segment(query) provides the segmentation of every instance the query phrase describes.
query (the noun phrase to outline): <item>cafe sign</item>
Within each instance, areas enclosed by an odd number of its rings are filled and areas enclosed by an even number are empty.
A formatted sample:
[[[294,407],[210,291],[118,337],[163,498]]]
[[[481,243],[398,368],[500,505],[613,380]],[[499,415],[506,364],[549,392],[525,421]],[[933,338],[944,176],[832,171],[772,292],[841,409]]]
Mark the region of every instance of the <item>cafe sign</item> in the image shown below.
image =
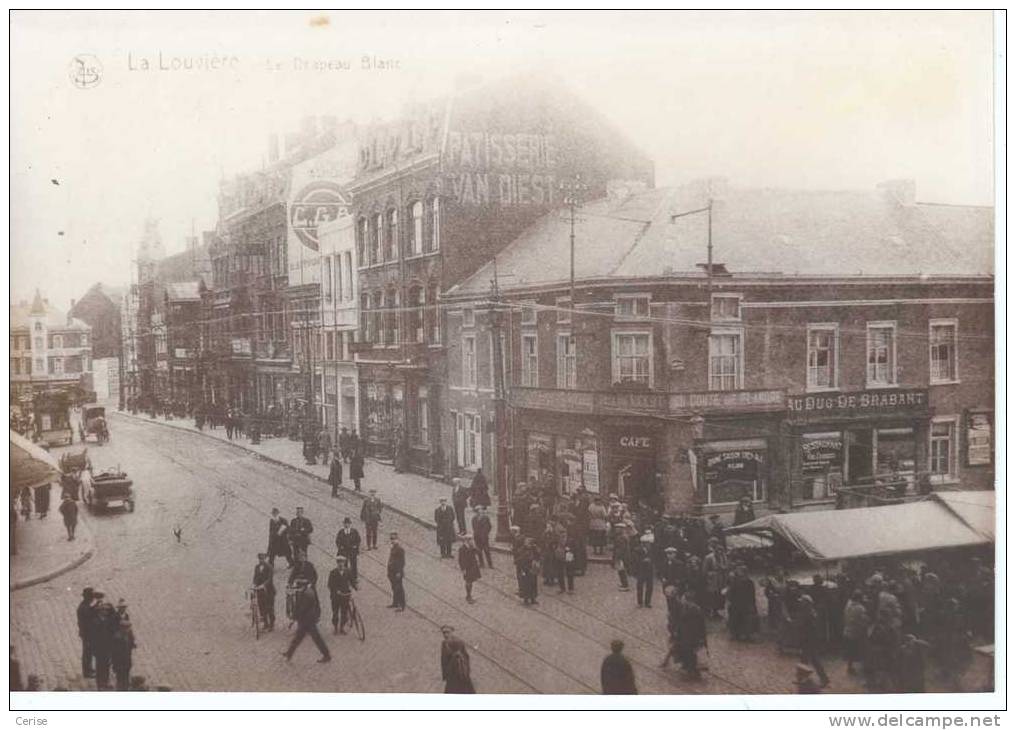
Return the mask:
[[[787,397],[787,409],[792,416],[841,416],[845,417],[913,411],[928,408],[928,391],[924,389],[892,389],[883,390],[791,396]]]

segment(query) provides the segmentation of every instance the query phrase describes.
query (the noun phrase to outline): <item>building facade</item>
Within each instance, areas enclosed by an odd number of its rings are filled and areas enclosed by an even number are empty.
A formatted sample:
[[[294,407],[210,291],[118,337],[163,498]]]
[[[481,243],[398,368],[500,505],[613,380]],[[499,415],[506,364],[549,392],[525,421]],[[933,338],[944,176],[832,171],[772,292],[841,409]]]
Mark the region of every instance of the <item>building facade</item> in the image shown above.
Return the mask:
[[[576,250],[599,252],[578,268],[573,305],[566,263],[571,229],[560,216],[539,221],[498,257],[503,296],[492,311],[488,266],[446,294],[449,389],[469,394],[469,400],[450,407],[454,421],[445,445],[465,469],[485,468],[497,454],[496,434],[503,432],[509,483],[550,478],[566,494],[578,488],[647,502],[674,513],[729,511],[746,495],[761,509],[804,509],[905,499],[934,489],[993,488],[993,306],[990,210],[919,205],[882,190],[843,198],[701,186],[615,195],[580,209]],[[496,425],[494,338],[501,338],[508,405],[504,430]],[[963,271],[934,275],[939,258],[950,250],[967,250]],[[806,237],[813,250],[791,249],[786,243]],[[843,245],[853,246],[849,274],[843,263]],[[887,241],[898,249],[895,260],[885,257]],[[703,219],[685,226],[686,210]],[[709,268],[708,232],[714,248]]]

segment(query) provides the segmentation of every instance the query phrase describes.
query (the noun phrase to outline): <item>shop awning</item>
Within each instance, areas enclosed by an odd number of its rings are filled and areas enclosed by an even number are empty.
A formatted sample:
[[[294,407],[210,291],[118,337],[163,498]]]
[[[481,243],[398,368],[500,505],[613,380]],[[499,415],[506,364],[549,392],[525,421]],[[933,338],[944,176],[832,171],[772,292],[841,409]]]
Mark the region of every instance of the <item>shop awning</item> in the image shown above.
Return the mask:
[[[995,491],[986,490],[984,491],[971,491],[937,492],[932,495],[932,499],[942,503],[971,528],[990,541],[994,543],[996,522],[995,507]]]
[[[767,532],[780,535],[813,561],[828,561],[989,544],[992,540],[973,528],[942,502],[932,499],[904,504],[843,510],[829,510],[769,515],[727,530],[729,534]]]
[[[24,487],[32,487],[41,486],[58,479],[61,473],[58,463],[54,457],[49,453],[14,431],[10,429],[10,487],[12,496],[19,494]]]

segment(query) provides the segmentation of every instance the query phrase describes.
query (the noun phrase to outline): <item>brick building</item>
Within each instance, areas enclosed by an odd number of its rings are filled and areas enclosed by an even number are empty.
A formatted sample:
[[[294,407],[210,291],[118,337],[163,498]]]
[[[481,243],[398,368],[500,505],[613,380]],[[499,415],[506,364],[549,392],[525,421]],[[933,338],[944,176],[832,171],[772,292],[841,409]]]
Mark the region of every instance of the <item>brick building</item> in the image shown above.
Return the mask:
[[[357,176],[351,185],[359,270],[360,340],[355,346],[359,374],[361,431],[376,456],[402,455],[398,468],[443,475],[457,468],[448,445],[450,386],[446,381],[444,318],[437,302],[441,292],[465,279],[536,220],[556,208],[562,196],[561,183],[579,174],[592,194],[602,193],[611,178],[630,179],[652,185],[653,164],[591,109],[566,90],[546,79],[516,78],[460,91],[440,102],[411,109],[403,119],[362,132]]]
[[[494,265],[489,264],[444,295],[449,392],[444,443],[461,474],[490,467],[497,452],[491,339],[502,337],[508,402],[504,464],[493,466],[509,484],[548,473],[565,493],[578,488],[657,501],[672,511],[730,511],[741,496],[751,496],[760,509],[798,509],[900,498],[938,488],[993,488],[993,241],[991,209],[917,203],[910,183],[894,182],[870,192],[809,192],[739,189],[710,181],[670,190],[634,191],[616,187],[604,198],[578,208],[575,225],[576,269],[575,307],[568,298],[570,218],[557,210],[536,222],[498,255],[496,266],[503,299],[496,322],[489,307]]]

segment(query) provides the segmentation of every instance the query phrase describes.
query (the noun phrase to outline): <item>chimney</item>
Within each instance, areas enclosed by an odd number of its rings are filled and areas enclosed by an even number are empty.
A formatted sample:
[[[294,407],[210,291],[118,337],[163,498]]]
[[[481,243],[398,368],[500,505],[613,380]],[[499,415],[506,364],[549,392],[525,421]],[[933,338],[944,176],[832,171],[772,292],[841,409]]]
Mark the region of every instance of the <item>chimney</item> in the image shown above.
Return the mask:
[[[906,207],[914,205],[916,196],[916,182],[911,179],[895,179],[882,182],[877,185],[877,189],[881,191],[884,198],[889,204],[901,207]]]

